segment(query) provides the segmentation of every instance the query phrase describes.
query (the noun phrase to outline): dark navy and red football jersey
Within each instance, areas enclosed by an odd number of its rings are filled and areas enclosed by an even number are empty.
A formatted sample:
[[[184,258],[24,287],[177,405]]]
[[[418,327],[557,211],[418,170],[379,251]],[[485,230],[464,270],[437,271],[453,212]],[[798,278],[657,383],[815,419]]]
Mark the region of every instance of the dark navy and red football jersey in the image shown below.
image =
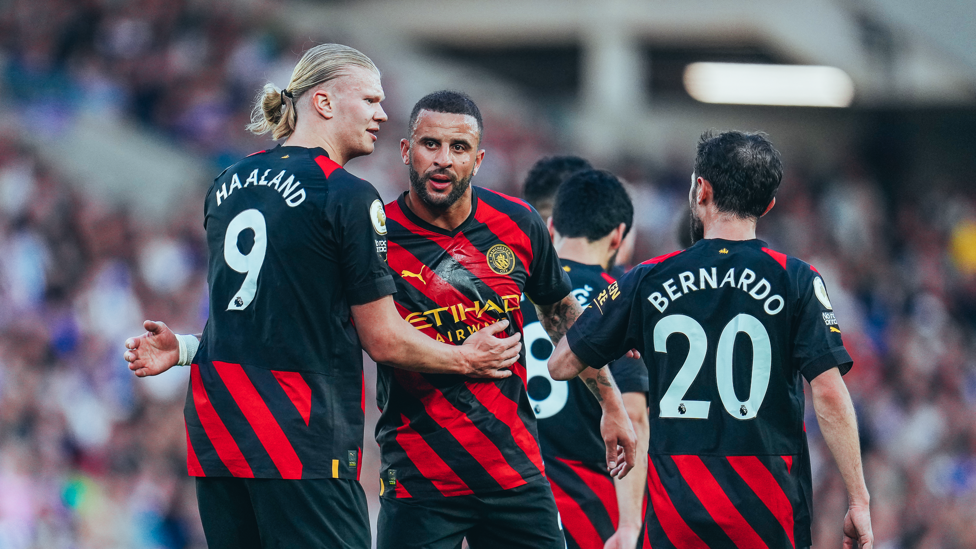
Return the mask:
[[[474,332],[498,320],[509,319],[508,335],[523,328],[520,298],[524,291],[536,304],[553,304],[566,296],[572,288],[552,246],[547,229],[538,214],[524,202],[483,188],[472,187],[472,213],[452,232],[427,223],[407,209],[403,196],[387,205],[389,237],[389,263],[398,289],[394,298],[401,315],[415,327],[436,340],[459,345]],[[514,488],[543,477],[544,468],[539,449],[536,422],[526,392],[526,362],[524,351],[513,368],[514,375],[502,380],[483,380],[448,374],[423,374],[379,365],[377,400],[382,413],[375,432],[382,454],[381,480],[383,497],[439,497],[482,493]]]
[[[528,395],[538,420],[539,438],[549,480],[562,518],[568,548],[603,547],[604,542],[616,531],[618,516],[616,494],[612,478],[606,468],[606,451],[600,430],[602,408],[581,379],[577,378],[567,381],[554,381],[549,374],[547,363],[553,349],[552,343],[538,319],[531,303],[523,301],[525,347],[527,351]],[[608,294],[610,285],[616,282],[600,265],[588,265],[561,258],[564,270],[569,273],[573,287],[572,294],[584,309],[594,300]],[[610,369],[621,393],[632,392],[646,393],[648,389],[647,369],[641,360],[623,358],[610,363]]]
[[[385,217],[379,196],[370,184],[347,173],[322,150],[282,146],[247,157],[223,172],[210,188],[205,201],[205,223],[209,252],[210,313],[192,369],[185,409],[190,475],[296,479],[305,478],[358,478],[364,425],[362,349],[350,315],[350,306],[370,302],[396,291],[383,257],[386,251]]]
[[[650,427],[648,484],[651,503],[647,511],[645,547],[805,547],[811,545],[811,475],[805,431],[802,378],[809,380],[836,366],[843,375],[852,367],[821,276],[809,264],[767,248],[763,242],[708,239],[687,249],[642,263],[621,280],[617,291],[593,302],[567,334],[570,349],[587,364],[603,363],[637,347],[648,366]]]

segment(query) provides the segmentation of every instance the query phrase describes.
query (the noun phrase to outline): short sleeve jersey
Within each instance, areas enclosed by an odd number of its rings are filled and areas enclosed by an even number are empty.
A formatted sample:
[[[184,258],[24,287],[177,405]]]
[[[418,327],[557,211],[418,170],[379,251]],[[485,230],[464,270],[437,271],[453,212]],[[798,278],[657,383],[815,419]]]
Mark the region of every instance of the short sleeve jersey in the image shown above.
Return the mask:
[[[531,303],[523,299],[524,332],[528,369],[528,395],[537,418],[543,457],[548,461],[556,458],[578,461],[595,466],[595,470],[605,471],[605,447],[600,430],[602,408],[581,379],[577,378],[567,381],[553,381],[548,370],[548,361],[553,349],[552,343],[538,319]],[[561,258],[564,270],[569,274],[573,287],[571,293],[584,309],[591,306],[591,301],[607,295],[609,286],[617,283],[601,266],[584,264]],[[646,393],[648,389],[647,369],[642,361],[624,357],[609,363],[611,373],[621,393],[631,392]]]
[[[647,513],[648,538],[653,546],[675,537],[710,546],[764,546],[810,546],[811,479],[804,425],[804,400],[801,376],[809,380],[836,366],[843,375],[852,367],[822,277],[809,264],[770,249],[761,241],[731,241],[712,239],[700,241],[687,250],[652,259],[633,269],[603,303],[593,303],[567,334],[569,346],[586,364],[603,363],[637,347],[649,368],[650,455],[649,486],[654,513]]]
[[[193,364],[185,411],[188,439],[188,464],[191,475],[272,478],[358,478],[364,425],[362,351],[349,306],[371,302],[396,290],[384,258],[386,250],[385,214],[377,192],[369,183],[347,173],[321,149],[281,146],[249,156],[224,171],[215,181],[205,200],[205,222],[209,253],[210,314]]]
[[[458,345],[477,331],[504,318],[510,321],[506,336],[522,330],[523,320],[520,298],[523,292],[538,304],[551,304],[567,296],[571,288],[567,274],[562,269],[543,221],[525,201],[473,186],[471,215],[452,232],[427,223],[408,209],[403,196],[387,205],[389,236],[389,261],[398,290],[393,300],[404,319],[435,340]],[[544,468],[539,449],[535,418],[526,391],[526,360],[524,350],[512,370],[516,374],[501,380],[474,379],[459,375],[418,373],[379,365],[377,399],[381,414],[375,434],[381,449],[381,495],[394,498],[439,497],[483,493],[513,488],[542,478]]]

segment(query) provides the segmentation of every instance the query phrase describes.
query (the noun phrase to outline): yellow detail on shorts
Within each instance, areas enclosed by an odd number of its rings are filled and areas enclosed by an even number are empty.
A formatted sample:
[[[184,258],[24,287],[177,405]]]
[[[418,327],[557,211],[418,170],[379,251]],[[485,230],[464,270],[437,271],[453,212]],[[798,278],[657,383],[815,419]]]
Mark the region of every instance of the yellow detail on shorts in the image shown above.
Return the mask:
[[[337,459],[333,459],[332,462],[332,478],[339,478],[339,460]]]
[[[571,267],[569,266],[563,266],[563,270],[566,272],[570,272],[571,271]]]
[[[381,478],[380,480],[380,496],[383,496],[385,492],[385,484]]]

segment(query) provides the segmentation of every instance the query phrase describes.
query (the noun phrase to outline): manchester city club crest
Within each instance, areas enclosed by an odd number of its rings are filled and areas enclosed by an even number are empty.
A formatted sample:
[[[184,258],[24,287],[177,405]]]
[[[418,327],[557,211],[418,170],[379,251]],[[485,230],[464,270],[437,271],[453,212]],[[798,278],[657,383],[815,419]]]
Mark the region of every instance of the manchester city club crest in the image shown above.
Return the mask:
[[[508,275],[515,269],[515,255],[509,247],[503,244],[496,244],[490,248],[487,254],[487,262],[492,271],[500,275]]]

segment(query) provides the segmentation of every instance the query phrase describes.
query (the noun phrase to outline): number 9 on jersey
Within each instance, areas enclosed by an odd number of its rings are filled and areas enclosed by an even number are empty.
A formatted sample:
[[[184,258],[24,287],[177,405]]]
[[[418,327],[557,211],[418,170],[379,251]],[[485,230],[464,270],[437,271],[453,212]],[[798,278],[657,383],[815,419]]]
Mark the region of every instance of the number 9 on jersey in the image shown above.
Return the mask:
[[[224,258],[228,266],[235,271],[246,275],[242,285],[229,302],[227,310],[243,310],[251,303],[256,292],[259,273],[264,261],[267,247],[267,234],[265,218],[261,212],[256,209],[248,209],[240,213],[232,219],[227,228],[224,241]],[[238,240],[240,233],[250,228],[254,233],[254,242],[249,253],[243,254],[238,247]]]

